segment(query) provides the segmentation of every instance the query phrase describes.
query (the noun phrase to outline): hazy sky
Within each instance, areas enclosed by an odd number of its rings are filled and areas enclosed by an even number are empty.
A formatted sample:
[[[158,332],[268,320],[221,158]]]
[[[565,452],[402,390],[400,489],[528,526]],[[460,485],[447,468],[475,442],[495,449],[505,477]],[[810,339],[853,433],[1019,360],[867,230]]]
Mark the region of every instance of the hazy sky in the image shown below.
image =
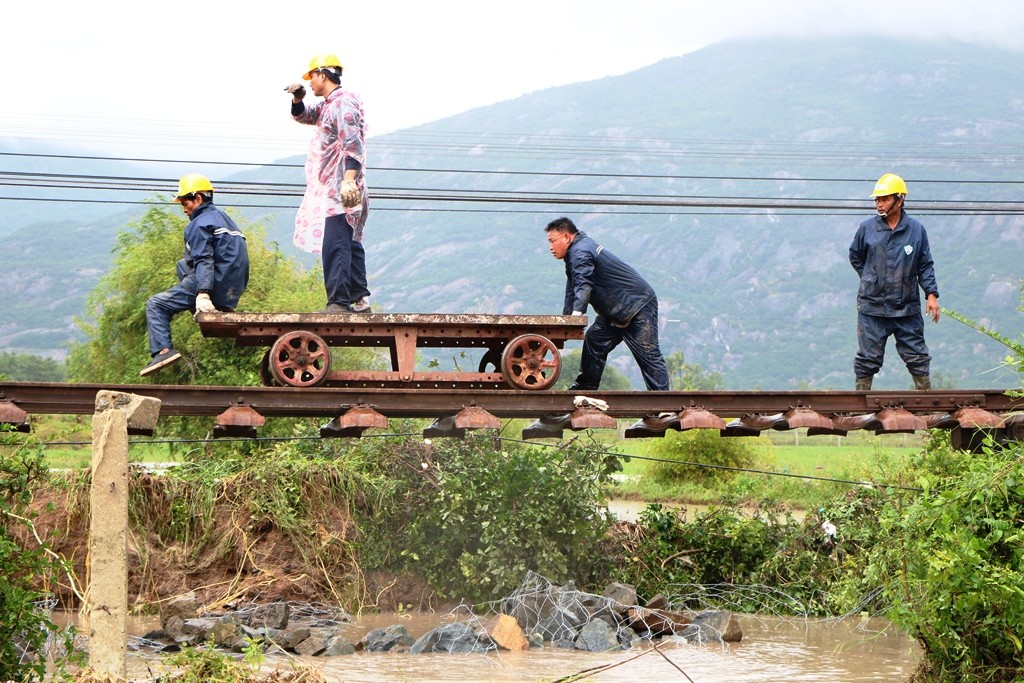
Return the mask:
[[[422,123],[545,88],[622,73],[726,39],[740,36],[882,34],[897,39],[905,36],[942,37],[1024,48],[1024,3],[1019,0],[897,0],[885,3],[821,0],[626,0],[480,2],[236,2],[178,3],[114,0],[97,2],[21,0],[5,7],[0,41],[0,137],[76,139],[115,154],[180,156],[197,147],[206,151],[203,158],[264,161],[304,152],[310,131],[290,120],[285,86],[300,79],[314,53],[337,52],[345,67],[343,84],[363,95],[371,136]]]

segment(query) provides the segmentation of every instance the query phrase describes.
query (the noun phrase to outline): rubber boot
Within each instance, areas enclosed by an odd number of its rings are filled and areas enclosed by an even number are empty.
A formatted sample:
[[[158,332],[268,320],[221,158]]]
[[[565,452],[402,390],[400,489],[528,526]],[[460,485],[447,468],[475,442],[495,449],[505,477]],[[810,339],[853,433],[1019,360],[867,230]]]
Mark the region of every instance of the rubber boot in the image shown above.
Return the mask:
[[[859,391],[866,391],[871,390],[873,377],[871,375],[866,377],[856,377],[855,389]]]
[[[931,388],[930,375],[912,375],[913,380],[914,384],[916,390],[930,390]]]

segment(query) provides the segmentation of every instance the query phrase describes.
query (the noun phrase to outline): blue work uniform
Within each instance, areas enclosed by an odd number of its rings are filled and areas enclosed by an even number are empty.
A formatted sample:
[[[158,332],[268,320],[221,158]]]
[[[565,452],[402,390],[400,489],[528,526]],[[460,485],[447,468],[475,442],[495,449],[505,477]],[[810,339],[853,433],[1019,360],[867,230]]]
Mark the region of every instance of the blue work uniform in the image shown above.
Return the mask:
[[[927,234],[922,224],[901,210],[900,221],[892,230],[883,216],[875,216],[861,223],[850,246],[849,255],[851,264],[860,277],[857,299],[858,321],[857,328],[858,350],[853,363],[856,378],[872,377],[881,369],[888,336],[895,336],[897,352],[913,376],[928,376],[931,358],[924,338],[924,323],[921,307],[920,291],[938,296],[938,289]]]
[[[664,358],[660,350],[658,332],[658,302],[654,290],[634,269],[582,232],[578,232],[568,248],[564,260],[567,280],[563,310],[565,315],[575,312],[586,313],[589,304],[598,316],[585,332],[580,372],[570,390],[598,390],[609,353],[621,342],[626,343],[638,365],[648,390],[669,390],[669,376]]]
[[[170,325],[173,316],[184,310],[195,311],[196,295],[207,292],[219,311],[233,311],[247,286],[249,275],[249,261],[245,237],[231,218],[210,201],[205,201],[193,211],[184,233],[185,257],[177,262],[175,271],[180,283],[166,291],[155,295],[147,301],[146,309],[150,354],[155,355],[165,348],[172,348]]]

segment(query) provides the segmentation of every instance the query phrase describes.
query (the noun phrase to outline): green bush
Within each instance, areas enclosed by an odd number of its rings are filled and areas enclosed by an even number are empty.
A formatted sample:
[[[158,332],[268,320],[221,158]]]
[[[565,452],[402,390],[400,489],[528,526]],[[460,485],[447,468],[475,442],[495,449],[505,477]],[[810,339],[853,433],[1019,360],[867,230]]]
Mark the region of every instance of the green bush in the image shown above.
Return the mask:
[[[412,570],[422,574],[441,595],[477,601],[496,599],[518,587],[528,569],[557,580],[572,579],[585,581],[601,570],[604,554],[599,548],[611,521],[602,510],[610,474],[621,467],[615,455],[596,455],[575,441],[553,449],[520,446],[500,447],[493,441],[479,436],[463,440],[443,439],[432,443],[410,442],[394,448],[382,463],[399,487],[377,508],[363,538],[372,562],[381,568]]]
[[[289,670],[275,669],[270,672],[260,672],[265,659],[260,641],[247,637],[247,645],[244,651],[244,662],[237,661],[228,654],[218,651],[212,641],[200,647],[183,647],[180,652],[164,656],[163,661],[175,670],[165,678],[170,683],[254,683],[280,681],[289,681],[293,683],[326,683],[326,679],[320,671],[311,667],[290,665]],[[82,680],[92,681],[91,677]]]
[[[64,568],[63,564],[49,556],[43,547],[25,547],[18,538],[31,537],[31,521],[25,514],[33,489],[46,475],[42,447],[30,438],[11,433],[6,426],[0,426],[0,669],[4,680],[25,681],[41,679],[47,669],[42,654],[50,636],[56,636],[70,652],[73,635],[70,631],[62,631],[50,620],[49,611],[41,607],[52,597],[47,587],[54,585]]]
[[[754,509],[723,506],[710,508],[687,519],[686,512],[651,504],[639,515],[637,531],[619,540],[624,550],[614,573],[615,579],[636,585],[639,593],[649,597],[659,593],[674,597],[677,584],[700,584],[769,585],[789,595],[794,613],[832,614],[832,606],[825,597],[829,585],[837,579],[836,564],[837,549],[824,543],[817,521],[811,518],[801,523],[784,511],[770,506]],[[729,608],[756,611],[763,605],[734,603]]]
[[[969,456],[950,450],[948,435],[936,433],[933,443],[908,469],[908,483],[923,488],[925,492],[890,491],[888,504],[881,510],[878,534],[886,542],[875,544],[868,553],[862,586],[882,586],[889,607],[888,616],[916,636],[926,652],[921,680],[948,681],[1017,681],[1024,677],[1022,642],[1024,624],[1024,446]]]
[[[698,429],[682,432],[668,431],[663,439],[658,440],[649,447],[651,456],[663,460],[652,462],[648,467],[648,473],[657,482],[666,485],[694,482],[705,484],[727,482],[736,476],[736,470],[722,468],[750,468],[770,457],[771,445],[765,441],[765,445],[759,446],[750,444],[748,439],[724,438],[715,430]]]

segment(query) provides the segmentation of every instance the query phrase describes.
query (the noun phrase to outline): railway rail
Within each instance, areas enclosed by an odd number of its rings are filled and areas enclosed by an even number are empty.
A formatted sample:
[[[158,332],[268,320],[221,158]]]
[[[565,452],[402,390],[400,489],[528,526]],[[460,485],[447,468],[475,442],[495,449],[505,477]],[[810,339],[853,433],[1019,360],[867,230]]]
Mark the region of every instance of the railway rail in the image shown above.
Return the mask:
[[[435,421],[424,433],[433,436],[461,436],[466,429],[498,427],[500,419],[517,418],[534,419],[534,423],[522,431],[525,438],[559,437],[564,429],[618,428],[617,420],[637,420],[625,430],[626,437],[659,437],[669,430],[716,429],[729,436],[751,436],[766,430],[807,429],[809,435],[830,434],[844,435],[852,430],[905,433],[934,428],[950,429],[961,447],[977,443],[981,434],[992,433],[1001,440],[1024,441],[1024,401],[995,389],[911,391],[832,391],[588,392],[587,397],[607,403],[607,411],[577,401],[575,392],[448,388],[420,389],[325,387],[240,387],[137,384],[125,385],[0,382],[0,421],[27,429],[29,414],[92,414],[98,392],[105,390],[159,398],[162,416],[216,417],[215,435],[250,435],[270,417],[320,417],[332,420],[320,430],[323,436],[360,436],[367,428],[386,428],[388,418],[427,418]]]

